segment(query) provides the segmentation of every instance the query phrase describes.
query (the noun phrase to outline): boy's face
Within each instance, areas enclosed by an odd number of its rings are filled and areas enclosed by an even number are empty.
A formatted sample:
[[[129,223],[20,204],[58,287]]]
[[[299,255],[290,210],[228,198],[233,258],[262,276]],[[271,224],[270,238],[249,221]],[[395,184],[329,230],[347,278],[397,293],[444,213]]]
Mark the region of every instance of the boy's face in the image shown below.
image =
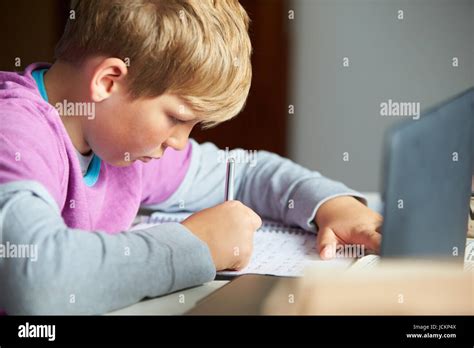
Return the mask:
[[[161,157],[167,147],[179,150],[185,149],[191,129],[200,121],[177,95],[165,94],[158,97],[131,101],[123,93],[114,93],[108,98],[96,104],[96,117],[91,120],[83,120],[83,130],[85,139],[94,152],[102,159],[108,163],[118,166],[127,166],[138,160],[145,162]]]

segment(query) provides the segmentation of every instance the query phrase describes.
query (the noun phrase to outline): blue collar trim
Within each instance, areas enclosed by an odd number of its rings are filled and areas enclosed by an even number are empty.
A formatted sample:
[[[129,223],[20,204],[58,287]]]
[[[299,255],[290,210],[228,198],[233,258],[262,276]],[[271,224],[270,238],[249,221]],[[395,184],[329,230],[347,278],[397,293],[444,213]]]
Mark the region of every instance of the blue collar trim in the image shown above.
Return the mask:
[[[98,181],[101,167],[101,159],[97,155],[93,154],[93,157],[87,169],[86,173],[83,177],[84,182],[86,186],[91,187]],[[44,82],[44,75],[48,69],[38,69],[31,72],[32,76],[36,83],[38,87],[41,97],[47,102],[49,102]]]

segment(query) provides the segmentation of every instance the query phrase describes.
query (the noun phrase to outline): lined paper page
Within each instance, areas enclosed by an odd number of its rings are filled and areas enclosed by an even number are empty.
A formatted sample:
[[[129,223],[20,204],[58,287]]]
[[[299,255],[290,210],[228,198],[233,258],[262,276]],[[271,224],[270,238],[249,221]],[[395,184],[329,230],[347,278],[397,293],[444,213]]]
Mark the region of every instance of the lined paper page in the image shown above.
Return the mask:
[[[298,233],[294,233],[294,229],[282,230],[276,230],[266,227],[254,233],[254,250],[249,265],[240,271],[228,271],[218,272],[219,275],[228,275],[235,276],[245,274],[263,274],[279,276],[302,276],[305,268],[315,264],[319,266],[336,267],[342,267],[346,268],[354,261],[351,259],[338,259],[327,261],[321,260],[316,250],[316,235],[311,233],[302,231]]]
[[[281,223],[269,220],[265,220],[262,226],[254,235],[254,248],[249,265],[240,271],[226,271],[218,272],[219,275],[234,276],[251,273],[256,274],[265,274],[281,276],[302,276],[304,268],[308,266],[316,263],[320,266],[327,267],[347,267],[354,261],[351,259],[338,259],[327,261],[323,261],[319,257],[316,250],[316,235],[296,227],[289,227]],[[149,217],[143,218],[141,223],[134,226],[131,230],[136,230],[145,228],[157,224],[169,222],[181,222],[192,213],[169,213],[155,212]]]

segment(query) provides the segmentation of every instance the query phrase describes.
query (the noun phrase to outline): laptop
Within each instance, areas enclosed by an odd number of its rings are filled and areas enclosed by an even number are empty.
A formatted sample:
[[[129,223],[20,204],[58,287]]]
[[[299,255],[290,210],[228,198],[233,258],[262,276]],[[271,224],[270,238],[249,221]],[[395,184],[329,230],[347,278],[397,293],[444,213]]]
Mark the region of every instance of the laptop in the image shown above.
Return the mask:
[[[474,88],[472,88],[425,112],[419,120],[406,121],[390,129],[386,137],[383,173],[384,183],[384,192],[382,196],[384,203],[384,222],[382,228],[382,241],[380,253],[383,258],[403,257],[424,258],[447,258],[463,262],[466,239],[474,161]]]
[[[384,222],[382,228],[382,241],[380,253],[382,259],[397,258],[417,258],[421,259],[442,258],[462,263],[464,260],[469,212],[469,204],[474,163],[474,88],[472,88],[423,113],[419,120],[411,120],[398,123],[387,132],[384,145],[383,180]],[[186,314],[191,315],[260,315],[262,303],[277,282],[285,282],[290,290],[296,279],[262,275],[247,274],[240,276],[202,300]]]

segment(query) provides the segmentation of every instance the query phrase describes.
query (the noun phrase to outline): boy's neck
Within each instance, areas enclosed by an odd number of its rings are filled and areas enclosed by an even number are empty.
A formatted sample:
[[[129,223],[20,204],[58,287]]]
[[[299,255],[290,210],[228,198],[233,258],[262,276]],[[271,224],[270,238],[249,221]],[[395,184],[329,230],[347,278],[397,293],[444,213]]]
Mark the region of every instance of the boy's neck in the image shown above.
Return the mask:
[[[63,103],[64,99],[68,102],[75,102],[81,99],[77,88],[81,89],[77,71],[67,64],[59,61],[56,61],[44,75],[44,83],[48,98],[50,104],[54,106],[58,103]],[[60,115],[61,120],[73,144],[77,151],[84,155],[90,154],[91,149],[84,137],[82,123],[82,117],[66,115],[68,116]]]

